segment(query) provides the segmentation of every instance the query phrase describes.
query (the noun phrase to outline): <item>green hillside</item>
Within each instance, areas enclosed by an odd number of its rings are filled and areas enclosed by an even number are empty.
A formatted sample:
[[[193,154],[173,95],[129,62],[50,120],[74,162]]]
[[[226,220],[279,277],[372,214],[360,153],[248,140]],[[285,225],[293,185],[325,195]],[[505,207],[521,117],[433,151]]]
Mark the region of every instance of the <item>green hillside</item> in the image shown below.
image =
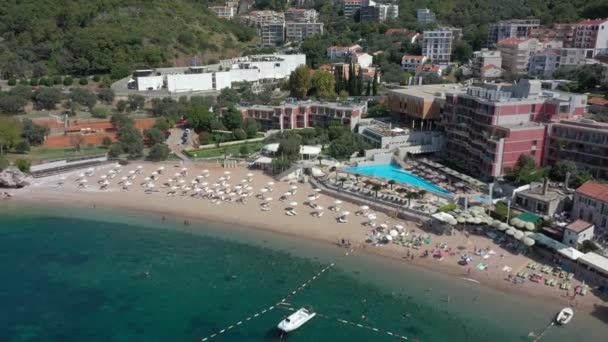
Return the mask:
[[[135,67],[152,67],[168,64],[179,57],[198,56],[220,56],[234,54],[255,37],[254,32],[238,23],[219,19],[207,9],[208,2],[196,0],[5,0],[0,8],[0,71],[3,78],[33,75],[63,74],[86,75],[98,73],[110,73],[116,77],[123,76]]]

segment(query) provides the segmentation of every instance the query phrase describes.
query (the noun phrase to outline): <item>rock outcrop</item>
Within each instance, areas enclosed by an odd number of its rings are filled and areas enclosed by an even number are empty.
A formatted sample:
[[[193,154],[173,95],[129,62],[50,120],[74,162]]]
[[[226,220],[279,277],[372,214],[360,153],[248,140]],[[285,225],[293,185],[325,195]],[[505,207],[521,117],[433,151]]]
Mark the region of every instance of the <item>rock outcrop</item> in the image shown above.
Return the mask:
[[[0,172],[0,188],[21,188],[27,186],[31,184],[31,177],[25,174],[15,167],[8,167]]]

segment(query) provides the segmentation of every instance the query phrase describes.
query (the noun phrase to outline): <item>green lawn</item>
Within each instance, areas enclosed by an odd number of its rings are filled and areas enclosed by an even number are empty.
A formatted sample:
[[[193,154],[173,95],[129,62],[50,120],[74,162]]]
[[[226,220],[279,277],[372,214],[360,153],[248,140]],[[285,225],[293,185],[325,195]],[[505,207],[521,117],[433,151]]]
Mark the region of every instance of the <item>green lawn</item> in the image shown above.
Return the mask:
[[[104,154],[107,152],[107,149],[97,146],[82,146],[79,152],[72,148],[50,148],[34,147],[26,154],[9,154],[9,158],[14,159],[27,159],[33,161],[39,161],[56,159],[89,156]]]
[[[251,142],[249,143],[232,145],[230,146],[193,150],[184,151],[189,157],[196,159],[209,158],[220,157],[224,156],[224,154],[236,156],[240,156],[240,150],[243,145],[247,145],[250,154],[259,150],[260,150],[263,145],[263,142]]]

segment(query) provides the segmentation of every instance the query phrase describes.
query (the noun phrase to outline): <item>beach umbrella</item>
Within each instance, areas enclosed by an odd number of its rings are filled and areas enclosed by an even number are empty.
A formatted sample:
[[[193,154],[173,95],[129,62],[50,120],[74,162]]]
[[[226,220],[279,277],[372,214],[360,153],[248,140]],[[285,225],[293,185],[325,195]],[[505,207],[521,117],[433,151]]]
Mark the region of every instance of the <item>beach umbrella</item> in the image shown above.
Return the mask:
[[[511,225],[519,228],[523,228],[524,224],[525,223],[521,220],[517,218],[512,218],[510,222]]]
[[[324,210],[324,207],[320,206],[318,206],[315,208],[319,211]]]
[[[346,216],[350,215],[350,212],[348,211],[343,211],[342,214],[342,216]]]
[[[458,223],[456,219],[452,217],[451,217],[447,219],[447,223],[451,225],[457,225]]]
[[[149,181],[152,179],[150,177],[146,177],[145,179],[144,177],[144,181]]]
[[[259,190],[261,191],[260,192],[264,193],[268,192],[268,189],[264,188],[263,188]]]
[[[155,171],[150,174],[154,176],[159,175],[159,173],[160,172]]]
[[[163,170],[166,168],[164,166],[160,166],[159,168],[158,166],[158,170]]]
[[[208,169],[204,169],[203,168],[202,173],[209,173],[209,170]]]
[[[295,185],[291,185],[293,186],[290,186],[290,189],[295,190],[299,188]]]
[[[138,165],[137,168],[137,169],[141,169],[144,167],[142,165]]]
[[[506,230],[506,234],[512,236],[515,234],[515,230],[511,229],[507,229],[509,230]]]
[[[275,183],[271,181],[270,181],[266,184],[269,186],[273,186]]]
[[[393,239],[394,238],[390,235],[386,235],[385,238],[387,241],[392,241]]]
[[[101,174],[100,179],[104,180],[107,179],[107,175],[102,175]]]
[[[525,225],[524,225],[526,229],[530,231],[534,231],[536,227],[535,227],[534,223],[530,222],[525,222]]]
[[[466,218],[463,216],[458,216],[456,219],[458,223],[464,223],[466,222]]]
[[[474,224],[475,222],[473,217],[467,217],[466,220],[467,224],[468,223]]]
[[[225,170],[224,175],[229,175],[232,173],[230,171],[226,171]]]
[[[480,224],[482,223],[482,219],[478,217],[476,217],[472,219],[473,223],[476,224]]]
[[[245,188],[245,189],[249,191],[253,190],[253,187],[249,186]]]
[[[380,224],[379,226],[384,229],[388,228],[388,225],[384,223]]]
[[[524,237],[522,240],[522,241],[525,245],[529,247],[534,245],[535,244],[535,240],[529,237]]]
[[[254,174],[250,172],[245,175],[248,177],[253,177]]]
[[[322,190],[320,188],[316,188],[312,190],[316,192],[321,192]]]
[[[365,205],[363,205],[359,207],[361,208],[359,209],[364,210],[369,210],[369,206]]]
[[[136,171],[135,170],[131,170],[130,169],[129,174],[135,174]]]
[[[405,228],[401,225],[398,224],[394,226],[396,229],[401,230]]]
[[[522,233],[524,233],[524,236],[531,236],[535,234],[535,233],[530,231],[526,231]]]
[[[398,235],[398,234],[397,230],[390,230],[389,234],[393,237],[399,236]]]
[[[507,223],[501,222],[498,228],[503,231],[508,230],[510,227]]]
[[[111,174],[115,174],[116,172],[116,171],[112,169],[113,170],[109,170],[108,173]]]
[[[269,201],[268,202],[273,200],[273,198],[271,197],[267,197],[266,196],[265,201]]]
[[[340,204],[343,202],[340,200],[336,200],[335,199],[334,204]]]
[[[377,216],[373,214],[371,214],[367,216],[369,220],[376,220],[377,218]]]
[[[126,186],[130,186],[133,184],[130,182],[125,182],[124,185]]]
[[[313,201],[317,198],[313,195],[309,195],[311,196],[308,196],[308,200],[311,201]]]
[[[296,206],[299,204],[296,202],[290,202],[289,205],[292,206]]]
[[[189,169],[185,167],[180,170],[182,171],[186,171]]]
[[[185,180],[184,179],[181,179],[177,182],[181,184],[185,183]]]
[[[515,231],[513,235],[514,238],[518,240],[521,240],[524,236],[523,232],[519,231]]]
[[[150,188],[154,188],[155,186],[155,184],[154,183],[151,183],[147,184],[147,187]]]

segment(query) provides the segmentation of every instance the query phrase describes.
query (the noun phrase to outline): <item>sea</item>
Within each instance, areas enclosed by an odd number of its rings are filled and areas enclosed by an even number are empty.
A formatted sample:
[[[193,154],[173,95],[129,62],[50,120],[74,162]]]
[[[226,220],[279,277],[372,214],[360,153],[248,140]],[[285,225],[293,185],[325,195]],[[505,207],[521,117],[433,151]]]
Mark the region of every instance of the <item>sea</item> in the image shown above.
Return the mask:
[[[293,333],[282,337],[286,341],[490,341],[533,341],[529,333],[541,334],[560,308],[558,304],[545,303],[510,294],[398,261],[367,255],[357,250],[346,256],[347,249],[256,229],[202,221],[166,216],[125,210],[55,205],[28,205],[7,201],[0,206],[0,341],[280,341],[275,325],[294,310],[309,304],[319,315]],[[595,316],[581,313],[566,327],[549,327],[540,341],[608,341],[608,323]]]

